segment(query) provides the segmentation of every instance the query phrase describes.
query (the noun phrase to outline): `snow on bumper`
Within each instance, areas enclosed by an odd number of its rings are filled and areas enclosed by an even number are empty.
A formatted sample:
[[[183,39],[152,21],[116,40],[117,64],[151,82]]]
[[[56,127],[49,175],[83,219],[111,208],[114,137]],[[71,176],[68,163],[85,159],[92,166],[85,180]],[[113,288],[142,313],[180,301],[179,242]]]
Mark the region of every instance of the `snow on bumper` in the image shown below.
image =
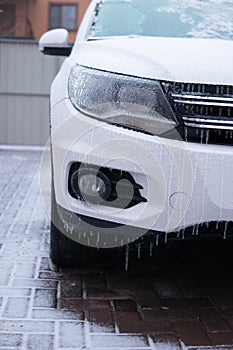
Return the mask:
[[[210,221],[229,221],[233,219],[233,188],[232,184],[233,164],[233,154],[231,146],[197,144],[160,138],[106,124],[84,115],[75,110],[67,98],[52,107],[52,141],[55,191],[57,203],[62,207],[72,212],[99,219],[147,229],[169,232],[192,225]],[[127,209],[122,209],[98,205],[94,205],[72,198],[68,190],[68,178],[70,167],[73,162],[78,162],[127,171],[131,174],[137,183],[143,186],[141,193],[148,201]]]

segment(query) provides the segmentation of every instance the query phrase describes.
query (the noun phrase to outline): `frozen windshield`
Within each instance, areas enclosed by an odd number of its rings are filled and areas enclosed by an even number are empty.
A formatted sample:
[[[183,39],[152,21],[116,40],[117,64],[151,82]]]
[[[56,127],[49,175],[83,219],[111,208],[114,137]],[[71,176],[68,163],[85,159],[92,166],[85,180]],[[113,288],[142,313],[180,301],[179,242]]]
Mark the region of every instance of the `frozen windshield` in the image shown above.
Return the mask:
[[[90,37],[123,36],[135,35],[146,36],[179,37],[214,38],[233,40],[233,0],[223,1],[225,0],[103,0],[98,6],[96,17],[91,30]]]

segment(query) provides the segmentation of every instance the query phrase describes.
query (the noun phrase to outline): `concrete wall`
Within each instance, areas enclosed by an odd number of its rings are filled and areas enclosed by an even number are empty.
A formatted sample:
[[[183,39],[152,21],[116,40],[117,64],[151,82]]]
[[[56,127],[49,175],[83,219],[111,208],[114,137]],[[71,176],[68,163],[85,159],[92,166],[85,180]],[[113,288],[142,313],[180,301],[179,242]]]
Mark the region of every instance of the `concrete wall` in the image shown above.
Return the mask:
[[[61,58],[45,56],[39,52],[35,41],[25,41],[7,40],[1,39],[0,42],[0,144],[44,145],[47,142],[49,133],[49,92],[51,83],[57,72],[61,63]]]

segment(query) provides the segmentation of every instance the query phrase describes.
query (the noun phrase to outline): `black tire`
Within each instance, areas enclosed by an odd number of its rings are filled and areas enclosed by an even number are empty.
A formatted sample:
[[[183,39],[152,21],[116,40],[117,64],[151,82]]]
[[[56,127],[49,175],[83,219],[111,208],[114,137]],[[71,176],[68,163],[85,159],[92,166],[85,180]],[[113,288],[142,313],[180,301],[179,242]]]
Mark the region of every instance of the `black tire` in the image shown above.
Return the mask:
[[[71,267],[86,266],[91,264],[93,265],[96,259],[97,255],[97,249],[85,246],[74,241],[70,239],[61,232],[58,228],[62,223],[57,210],[57,206],[55,198],[54,188],[52,183],[51,190],[51,215],[50,238],[50,256],[54,264],[55,264],[61,267]]]

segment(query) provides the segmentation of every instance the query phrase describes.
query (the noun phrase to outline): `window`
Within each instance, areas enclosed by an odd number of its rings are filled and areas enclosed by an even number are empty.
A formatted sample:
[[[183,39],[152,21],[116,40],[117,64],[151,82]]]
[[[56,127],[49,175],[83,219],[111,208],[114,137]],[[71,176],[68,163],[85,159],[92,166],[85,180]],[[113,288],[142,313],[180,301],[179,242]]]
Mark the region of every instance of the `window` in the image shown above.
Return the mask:
[[[75,31],[76,29],[77,15],[77,5],[50,4],[49,23],[50,30],[51,29],[59,27],[65,28],[68,30]]]
[[[0,4],[0,35],[1,37],[5,37],[14,36],[15,32],[15,5],[11,4]]]
[[[111,36],[118,36],[139,35],[143,36],[176,37],[218,38],[232,40],[233,36],[233,7],[232,0],[194,0],[196,1],[181,0],[177,1],[173,0],[149,0],[145,1],[139,0],[104,0],[97,9],[97,15],[92,26],[90,36],[98,37]]]

